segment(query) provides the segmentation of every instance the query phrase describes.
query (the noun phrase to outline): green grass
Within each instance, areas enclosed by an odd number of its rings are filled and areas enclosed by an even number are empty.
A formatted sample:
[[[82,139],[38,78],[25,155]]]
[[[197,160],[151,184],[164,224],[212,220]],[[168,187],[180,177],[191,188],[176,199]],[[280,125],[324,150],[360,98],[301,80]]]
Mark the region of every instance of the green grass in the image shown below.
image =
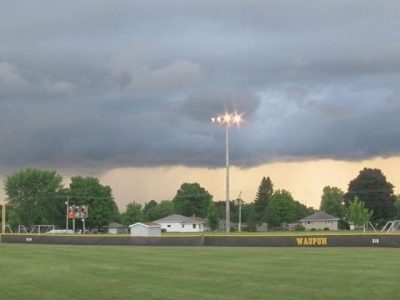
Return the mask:
[[[215,299],[386,299],[398,299],[400,294],[400,249],[365,248],[256,248],[158,247],[80,246],[25,245],[0,244],[0,299],[128,299]]]

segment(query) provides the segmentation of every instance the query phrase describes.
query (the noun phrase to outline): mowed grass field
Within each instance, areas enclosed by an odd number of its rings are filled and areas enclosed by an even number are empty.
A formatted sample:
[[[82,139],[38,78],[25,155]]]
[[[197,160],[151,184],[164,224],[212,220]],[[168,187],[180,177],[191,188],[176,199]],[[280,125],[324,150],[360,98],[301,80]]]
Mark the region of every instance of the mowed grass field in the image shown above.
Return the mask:
[[[286,299],[400,299],[400,249],[378,248],[245,248],[169,247],[86,246],[35,245],[0,244],[0,299],[139,299]]]

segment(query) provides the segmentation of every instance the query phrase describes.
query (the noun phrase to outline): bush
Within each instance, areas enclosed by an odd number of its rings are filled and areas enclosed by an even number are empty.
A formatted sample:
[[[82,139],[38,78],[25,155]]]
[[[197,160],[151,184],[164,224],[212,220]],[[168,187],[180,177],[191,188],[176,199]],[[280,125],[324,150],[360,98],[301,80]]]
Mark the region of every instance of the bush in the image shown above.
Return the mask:
[[[340,230],[341,229],[344,230],[348,230],[350,229],[350,225],[347,221],[343,220],[341,221],[340,221],[338,226]]]
[[[242,231],[247,232],[257,232],[257,230],[256,226],[244,226],[243,228],[242,226]]]
[[[316,231],[316,229],[315,228],[311,228],[310,231]]]
[[[305,231],[305,227],[302,225],[299,224],[297,225],[292,229],[295,231]]]
[[[331,230],[327,227],[326,227],[322,230],[327,231]]]
[[[167,231],[164,227],[162,230],[161,228],[161,233],[166,233]]]

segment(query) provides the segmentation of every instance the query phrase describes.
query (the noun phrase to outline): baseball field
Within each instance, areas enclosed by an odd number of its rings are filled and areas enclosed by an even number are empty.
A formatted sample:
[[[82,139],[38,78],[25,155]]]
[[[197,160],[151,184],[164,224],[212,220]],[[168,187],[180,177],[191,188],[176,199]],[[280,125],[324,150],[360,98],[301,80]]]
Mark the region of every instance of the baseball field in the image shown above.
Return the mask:
[[[395,248],[293,248],[161,247],[99,246],[44,245],[4,244],[0,245],[0,299],[141,299],[302,299],[398,299],[400,292],[399,276],[400,264],[400,250]]]

